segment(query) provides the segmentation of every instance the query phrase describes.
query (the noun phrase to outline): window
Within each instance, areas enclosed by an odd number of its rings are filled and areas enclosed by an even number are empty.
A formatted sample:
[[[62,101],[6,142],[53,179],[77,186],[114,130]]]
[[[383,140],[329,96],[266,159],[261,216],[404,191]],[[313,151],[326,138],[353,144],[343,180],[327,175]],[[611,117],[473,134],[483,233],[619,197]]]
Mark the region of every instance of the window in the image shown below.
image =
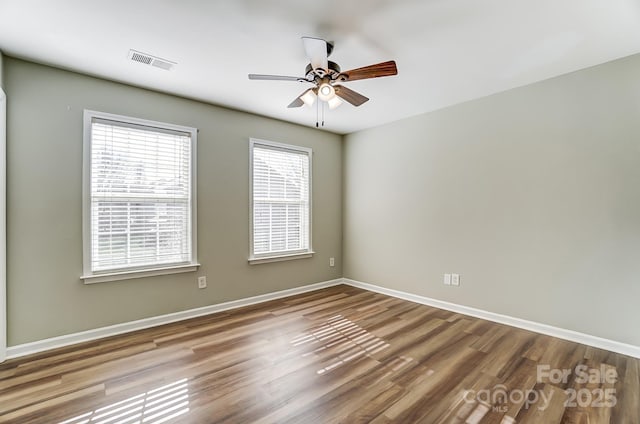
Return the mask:
[[[84,129],[84,174],[83,195],[84,281],[88,283],[178,272],[192,271],[196,269],[195,210],[195,168],[196,129],[85,110]]]
[[[311,165],[312,153],[311,149],[253,139],[250,142],[251,174],[250,178],[251,190],[251,218],[250,263],[268,262],[278,260],[308,257],[312,256],[311,241]]]

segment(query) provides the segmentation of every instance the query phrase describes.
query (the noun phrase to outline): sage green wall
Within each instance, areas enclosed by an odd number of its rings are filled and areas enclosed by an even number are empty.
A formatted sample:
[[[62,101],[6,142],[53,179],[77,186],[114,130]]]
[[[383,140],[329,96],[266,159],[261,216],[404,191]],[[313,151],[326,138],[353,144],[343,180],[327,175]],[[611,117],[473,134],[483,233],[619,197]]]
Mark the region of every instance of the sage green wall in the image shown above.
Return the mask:
[[[2,51],[0,51],[0,88],[4,88],[4,57]]]
[[[4,361],[6,354],[6,308],[6,286],[5,255],[6,246],[4,242],[5,234],[5,211],[6,211],[4,190],[5,186],[5,152],[6,154],[5,142],[6,130],[5,132],[6,115],[4,87],[3,55],[0,50],[0,362]]]
[[[347,136],[344,145],[344,277],[633,344],[640,345],[640,306],[640,102],[640,54],[617,61]],[[461,273],[461,286],[457,288],[443,285],[443,273]]]
[[[341,186],[341,137],[330,133],[176,97],[5,57],[5,80],[8,99],[8,346],[60,335],[261,294],[341,277]],[[82,126],[83,108],[190,126],[199,128],[197,166],[198,198],[198,256],[202,266],[199,272],[88,285],[78,280],[82,270],[81,194],[82,174]],[[317,252],[314,258],[248,266],[249,215],[248,146],[250,136],[309,147],[313,150],[313,248]],[[197,275],[207,275],[209,288],[197,290]],[[337,257],[336,267],[330,268],[328,264],[330,256]]]

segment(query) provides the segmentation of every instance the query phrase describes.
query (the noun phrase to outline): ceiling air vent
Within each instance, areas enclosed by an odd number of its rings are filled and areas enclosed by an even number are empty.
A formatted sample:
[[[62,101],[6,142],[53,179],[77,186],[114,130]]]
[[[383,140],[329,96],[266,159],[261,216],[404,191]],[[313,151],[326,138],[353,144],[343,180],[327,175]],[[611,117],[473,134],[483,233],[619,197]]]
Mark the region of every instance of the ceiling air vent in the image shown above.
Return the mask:
[[[156,57],[148,54],[133,50],[129,50],[129,56],[128,56],[130,60],[144,64],[154,66],[166,70],[171,70],[177,63]]]

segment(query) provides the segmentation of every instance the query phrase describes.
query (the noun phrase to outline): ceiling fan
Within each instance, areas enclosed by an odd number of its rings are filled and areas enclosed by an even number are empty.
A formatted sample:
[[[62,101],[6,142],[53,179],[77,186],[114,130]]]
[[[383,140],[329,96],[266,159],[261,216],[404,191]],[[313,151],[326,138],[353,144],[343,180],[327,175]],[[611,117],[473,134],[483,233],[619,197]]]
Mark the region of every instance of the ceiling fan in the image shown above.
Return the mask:
[[[250,80],[263,80],[294,81],[313,84],[315,86],[306,90],[288,105],[289,108],[297,108],[306,104],[310,106],[315,102],[316,98],[327,103],[330,109],[338,107],[343,100],[357,107],[368,101],[370,99],[338,83],[373,78],[397,75],[397,69],[395,61],[389,61],[350,70],[342,72],[337,63],[327,60],[334,47],[333,43],[318,38],[308,37],[302,37],[305,52],[310,61],[305,70],[305,75],[301,77],[274,75],[248,74]]]

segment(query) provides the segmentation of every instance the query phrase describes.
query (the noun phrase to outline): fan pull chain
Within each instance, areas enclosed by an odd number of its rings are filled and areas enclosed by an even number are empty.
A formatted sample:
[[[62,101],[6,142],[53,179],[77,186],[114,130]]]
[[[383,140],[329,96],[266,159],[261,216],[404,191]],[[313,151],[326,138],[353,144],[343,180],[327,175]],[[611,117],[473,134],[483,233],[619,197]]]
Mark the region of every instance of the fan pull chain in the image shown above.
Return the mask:
[[[322,107],[322,125],[324,128],[324,122],[325,106],[325,102],[323,102]]]
[[[316,104],[316,128],[320,127],[319,126],[319,105],[320,101],[317,101]]]

